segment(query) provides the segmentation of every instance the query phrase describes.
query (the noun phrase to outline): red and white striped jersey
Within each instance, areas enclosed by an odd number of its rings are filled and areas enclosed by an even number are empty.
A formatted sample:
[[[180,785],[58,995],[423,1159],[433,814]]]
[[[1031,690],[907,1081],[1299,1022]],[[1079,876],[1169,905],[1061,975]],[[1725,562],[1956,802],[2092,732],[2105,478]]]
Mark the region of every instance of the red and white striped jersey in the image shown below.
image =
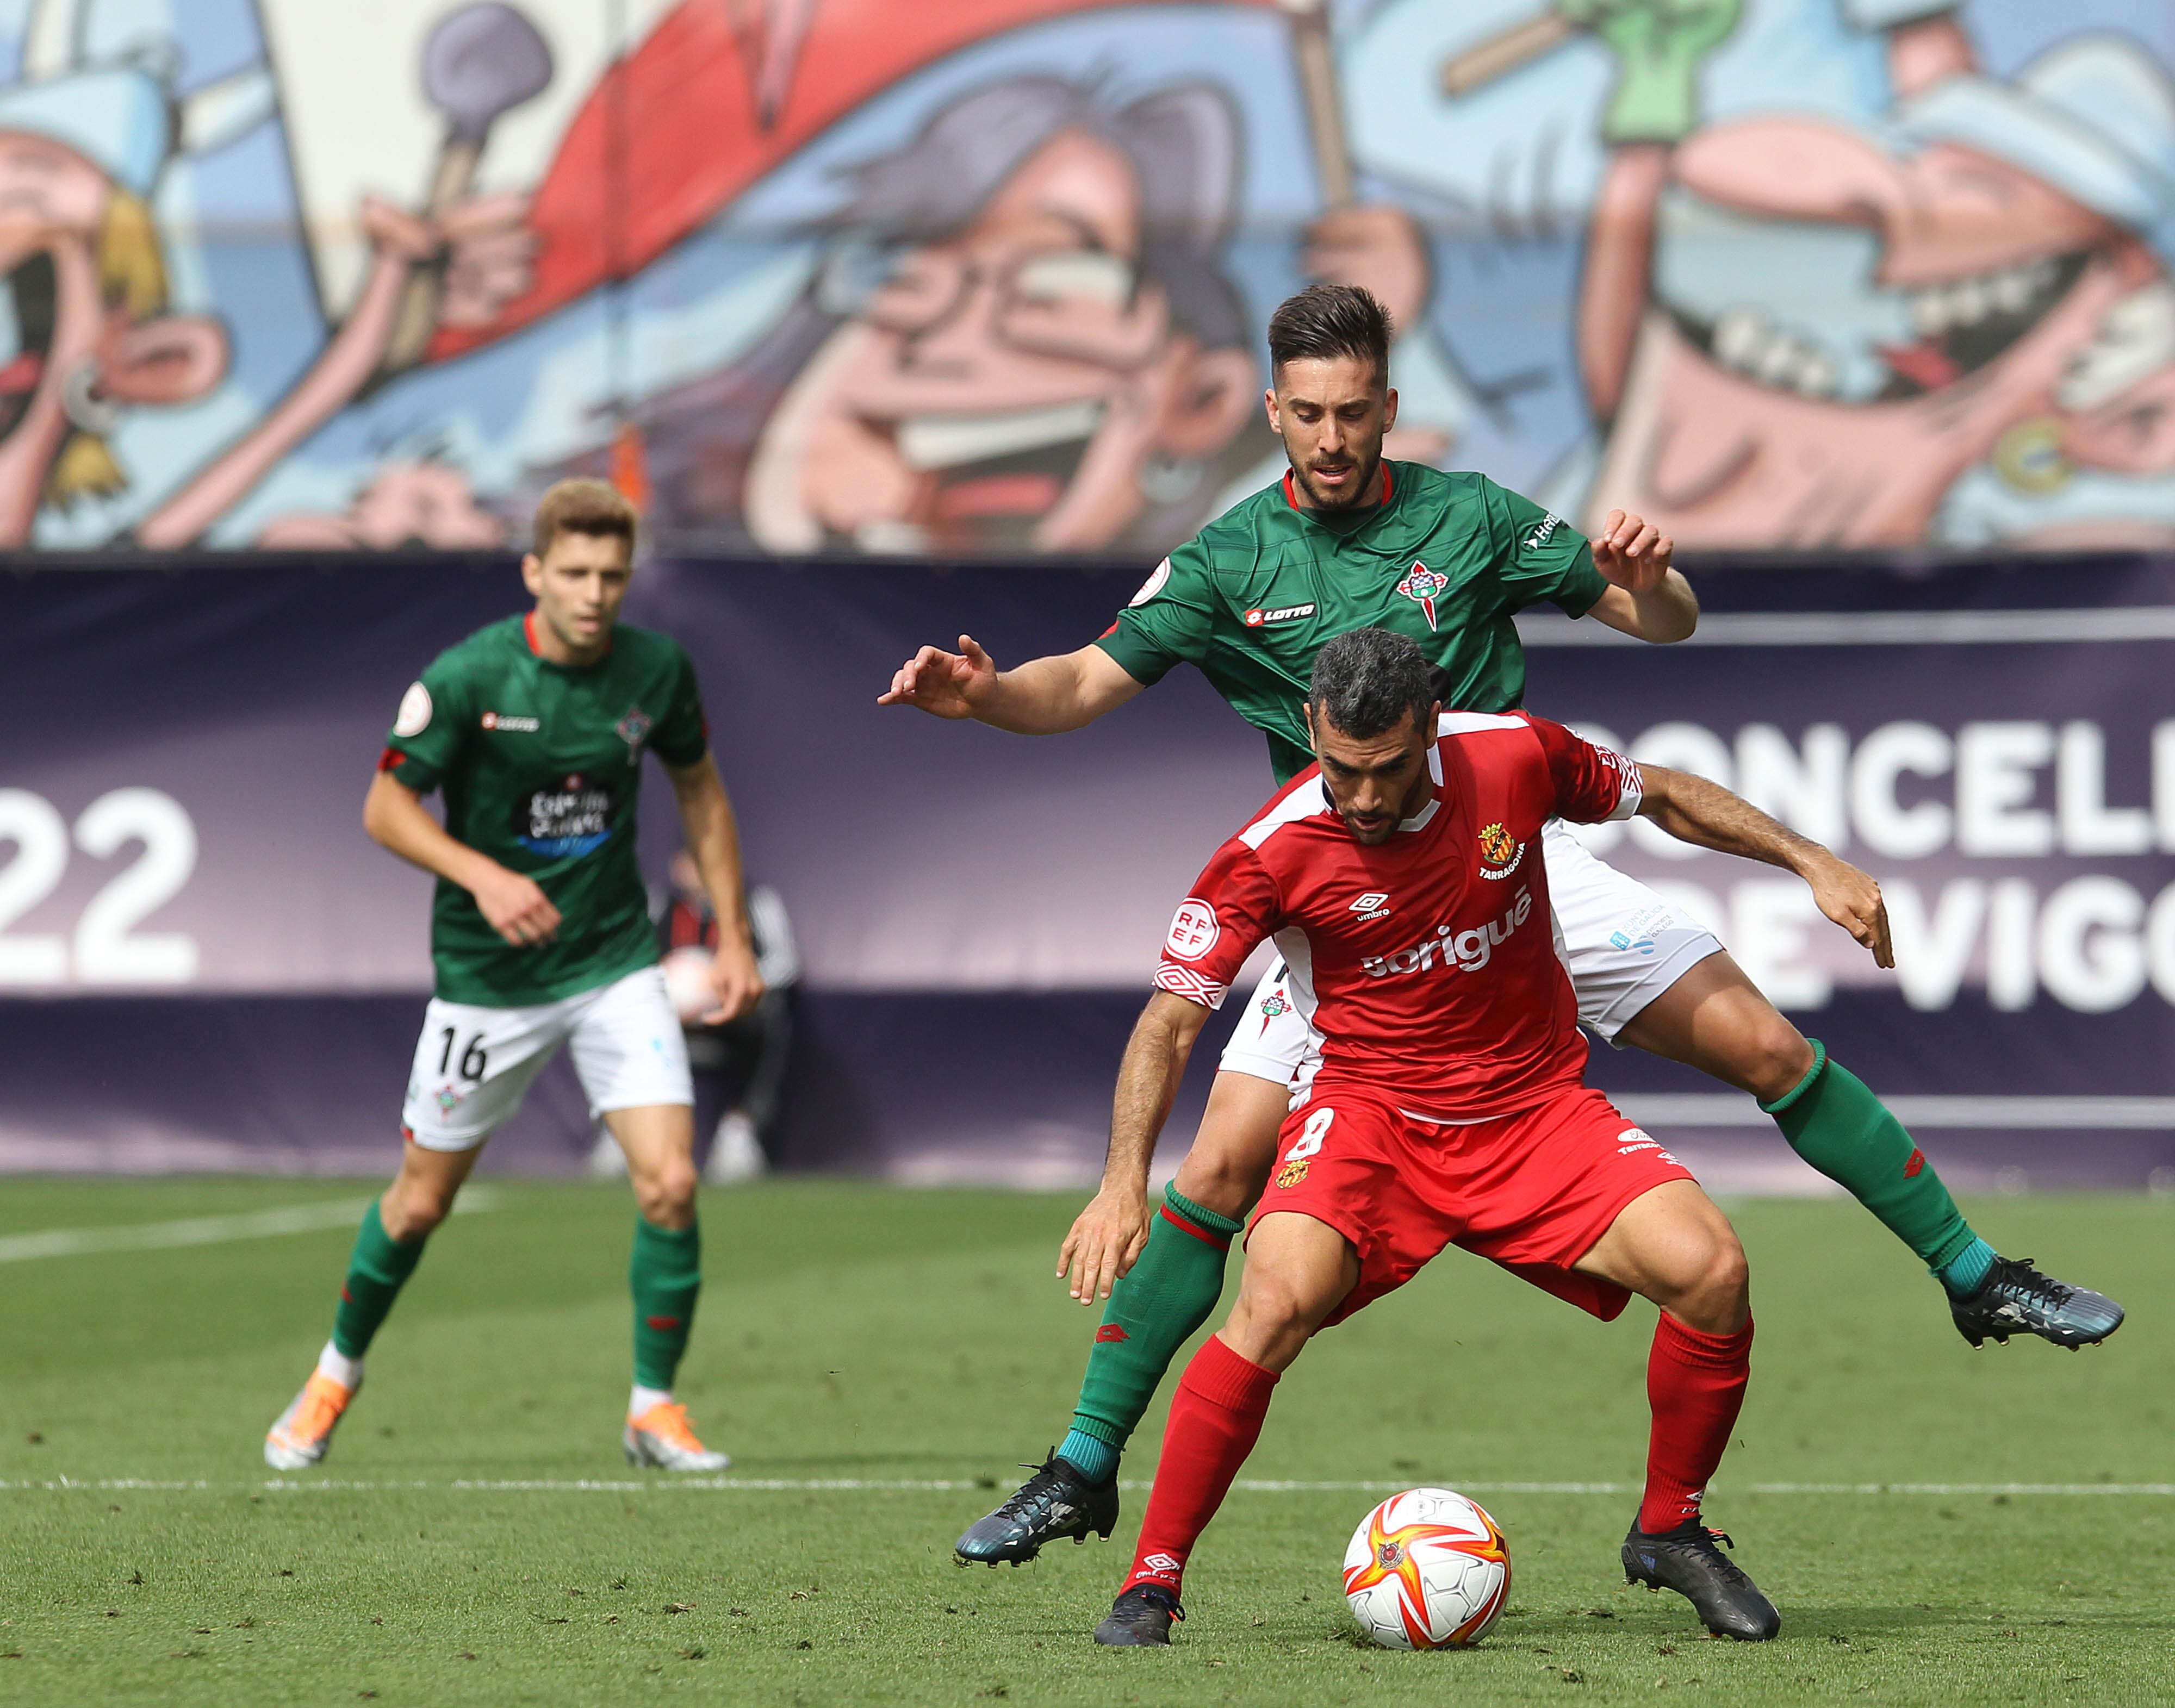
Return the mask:
[[[1356,1079],[1395,1092],[1413,1113],[1471,1120],[1528,1109],[1580,1077],[1586,1054],[1571,987],[1558,956],[1539,833],[1551,816],[1586,823],[1630,816],[1643,793],[1636,765],[1550,721],[1518,712],[1498,715],[1445,713],[1429,761],[1434,788],[1427,805],[1379,846],[1358,843],[1332,805],[1315,767],[1301,773],[1213,857],[1175,914],[1154,982],[1159,989],[1215,1008],[1255,947],[1271,935],[1289,967],[1292,998],[1324,1035],[1321,1080]]]

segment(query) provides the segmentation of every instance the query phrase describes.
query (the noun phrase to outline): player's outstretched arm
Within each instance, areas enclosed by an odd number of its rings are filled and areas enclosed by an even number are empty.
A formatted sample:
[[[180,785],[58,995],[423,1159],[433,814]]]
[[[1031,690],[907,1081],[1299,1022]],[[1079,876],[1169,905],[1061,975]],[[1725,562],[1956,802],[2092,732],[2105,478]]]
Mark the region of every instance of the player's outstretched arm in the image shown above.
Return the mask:
[[[1646,794],[1637,811],[1679,840],[1794,871],[1808,883],[1822,912],[1869,950],[1880,968],[1895,966],[1888,918],[1877,882],[1870,876],[1711,781],[1684,773],[1642,764],[1638,767]]]
[[[1595,568],[1611,583],[1587,614],[1627,635],[1654,643],[1669,643],[1686,638],[1697,628],[1699,603],[1688,582],[1672,565],[1673,540],[1636,515],[1613,509],[1590,541]]]
[[[562,919],[558,910],[533,879],[511,870],[450,835],[423,806],[417,794],[384,772],[375,778],[365,804],[364,827],[373,840],[403,859],[470,892],[488,924],[509,944],[517,947],[548,943],[555,938]]]
[[[1077,1219],[1060,1248],[1056,1272],[1060,1279],[1071,1273],[1071,1295],[1086,1305],[1109,1296],[1116,1281],[1130,1270],[1146,1242],[1150,1218],[1147,1191],[1151,1159],[1192,1049],[1210,1011],[1206,1006],[1159,990],[1150,999],[1131,1034],[1122,1061],[1114,1103],[1111,1132],[1103,1183],[1095,1197]]]
[[[708,753],[686,767],[666,766],[683,825],[686,847],[699,871],[719,924],[719,946],[711,962],[710,978],[717,1004],[700,1017],[706,1025],[723,1024],[751,1010],[764,993],[764,985],[757,968],[745,900],[745,885],[736,819],[712,756]]]
[[[890,690],[879,697],[878,704],[913,706],[941,718],[971,718],[1012,733],[1039,735],[1061,733],[1083,726],[1136,695],[1143,686],[1098,646],[1090,645],[1071,653],[1039,658],[1006,671],[999,671],[987,653],[969,636],[961,635],[957,654],[925,646],[896,673]]]

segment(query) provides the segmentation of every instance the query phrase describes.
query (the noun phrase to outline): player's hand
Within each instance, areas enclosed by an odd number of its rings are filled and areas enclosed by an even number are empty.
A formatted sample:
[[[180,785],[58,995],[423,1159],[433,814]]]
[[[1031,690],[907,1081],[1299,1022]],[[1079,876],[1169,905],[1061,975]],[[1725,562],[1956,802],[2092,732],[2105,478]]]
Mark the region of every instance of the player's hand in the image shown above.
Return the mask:
[[[1060,1248],[1055,1274],[1062,1280],[1071,1273],[1070,1296],[1086,1306],[1109,1297],[1117,1280],[1129,1272],[1147,1242],[1150,1214],[1145,1194],[1136,1188],[1115,1188],[1106,1184],[1077,1219]]]
[[[990,658],[970,636],[959,637],[959,653],[946,653],[933,646],[925,646],[896,673],[890,691],[878,697],[878,704],[909,704],[938,717],[956,719],[974,717],[996,689],[997,670]]]
[[[540,946],[554,941],[562,918],[540,886],[529,878],[502,867],[495,867],[470,887],[472,895],[488,923],[509,945],[518,947]]]
[[[708,969],[711,987],[717,998],[716,1005],[700,1017],[702,1025],[722,1025],[752,1010],[766,991],[752,950],[744,941],[721,942]]]
[[[1879,967],[1890,970],[1895,964],[1889,920],[1878,882],[1863,870],[1830,854],[1806,876],[1820,910],[1870,952]]]
[[[1594,565],[1606,579],[1637,596],[1661,585],[1672,565],[1673,540],[1635,514],[1612,509],[1591,541]]]

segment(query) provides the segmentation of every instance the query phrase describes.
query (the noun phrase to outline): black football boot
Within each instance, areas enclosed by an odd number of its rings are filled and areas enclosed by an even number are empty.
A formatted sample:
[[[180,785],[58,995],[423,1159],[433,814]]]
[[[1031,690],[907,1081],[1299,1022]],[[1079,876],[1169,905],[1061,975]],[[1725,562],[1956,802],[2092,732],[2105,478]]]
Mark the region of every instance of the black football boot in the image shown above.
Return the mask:
[[[1093,1641],[1105,1646],[1169,1646],[1171,1624],[1185,1617],[1175,1594],[1158,1585],[1142,1583],[1126,1590],[1117,1597],[1110,1613],[1094,1629]]]
[[[2125,1314],[2122,1307],[2104,1295],[2060,1282],[2035,1269],[2030,1259],[1995,1258],[1980,1287],[1973,1293],[1950,1300],[1953,1318],[1960,1333],[1976,1348],[1988,1338],[2004,1345],[2012,1333],[2031,1333],[2071,1351],[2102,1342],[2122,1325]]]
[[[1779,1613],[1749,1577],[1722,1553],[1716,1542],[1735,1545],[1727,1533],[1709,1529],[1696,1516],[1673,1531],[1652,1534],[1633,1527],[1622,1546],[1621,1557],[1628,1583],[1643,1583],[1652,1591],[1668,1587],[1690,1599],[1709,1631],[1743,1641],[1765,1641],[1776,1636],[1780,1628]]]
[[[1098,1486],[1090,1484],[1071,1462],[1052,1453],[1039,1467],[1028,1467],[1034,1473],[1000,1506],[972,1526],[955,1543],[955,1553],[961,1564],[1017,1564],[1034,1559],[1044,1544],[1069,1537],[1081,1543],[1092,1531],[1108,1540],[1120,1516],[1116,1480]]]

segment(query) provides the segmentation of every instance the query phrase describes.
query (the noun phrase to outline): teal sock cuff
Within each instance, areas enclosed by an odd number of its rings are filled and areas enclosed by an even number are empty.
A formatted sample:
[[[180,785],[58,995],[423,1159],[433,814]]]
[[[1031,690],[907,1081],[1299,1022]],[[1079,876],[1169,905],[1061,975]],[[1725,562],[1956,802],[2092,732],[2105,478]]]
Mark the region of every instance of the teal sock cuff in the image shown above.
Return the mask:
[[[1167,1186],[1164,1196],[1169,1207],[1185,1218],[1212,1231],[1229,1237],[1235,1237],[1242,1229],[1244,1223],[1221,1215],[1191,1200],[1180,1192],[1174,1184]]]
[[[1126,1444],[1129,1432],[1118,1425],[1082,1412],[1076,1412],[1069,1427],[1073,1434],[1089,1437],[1116,1450],[1122,1450]]]
[[[1771,1116],[1778,1114],[1802,1098],[1821,1076],[1827,1065],[1827,1058],[1824,1045],[1819,1039],[1808,1039],[1814,1055],[1814,1062],[1798,1084],[1776,1101],[1760,1103],[1760,1109]]]
[[[1966,1297],[1979,1289],[1998,1255],[1995,1250],[1965,1224],[1949,1243],[1955,1249],[1938,1250],[1928,1266],[1953,1296]]]

